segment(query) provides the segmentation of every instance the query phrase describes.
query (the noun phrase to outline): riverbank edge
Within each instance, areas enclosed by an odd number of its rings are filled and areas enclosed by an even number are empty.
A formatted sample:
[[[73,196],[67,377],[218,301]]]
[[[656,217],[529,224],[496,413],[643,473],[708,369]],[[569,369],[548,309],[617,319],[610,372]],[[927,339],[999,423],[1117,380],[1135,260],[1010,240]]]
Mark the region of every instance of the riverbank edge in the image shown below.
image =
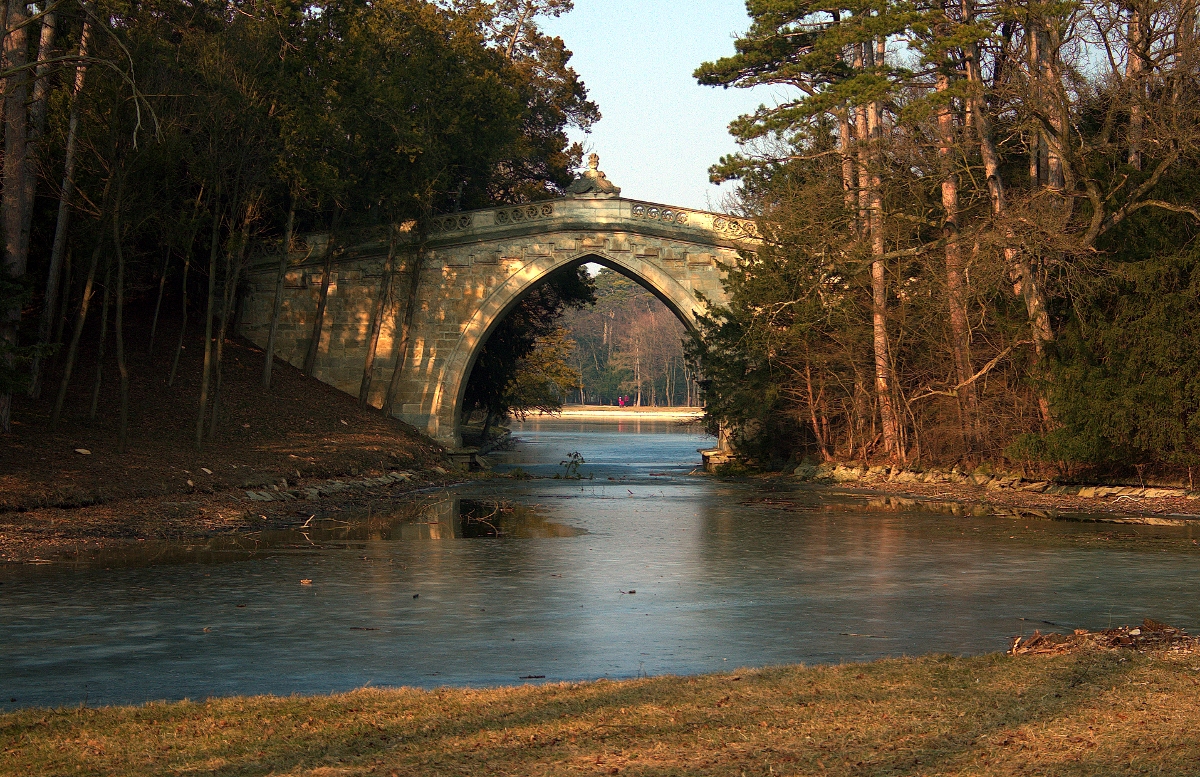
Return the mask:
[[[372,501],[408,498],[423,493],[438,492],[474,479],[462,471],[437,466],[420,470],[395,470],[347,477],[282,479],[271,486],[120,499],[78,507],[47,507],[18,512],[0,513],[0,570],[19,565],[78,561],[107,550],[153,540],[188,542],[269,529],[293,527],[312,517],[321,517]]]
[[[0,514],[0,569],[17,565],[77,561],[105,550],[151,540],[193,541],[272,528],[290,528],[313,516],[320,517],[378,500],[401,500],[419,493],[434,493],[467,483],[506,476],[488,472],[468,472],[438,466],[424,470],[396,470],[352,477],[282,480],[272,487],[113,500],[104,504],[70,508],[47,508]],[[756,480],[878,500],[871,508],[889,511],[926,507],[956,515],[1016,515],[1026,518],[1083,520],[1123,524],[1182,525],[1200,521],[1200,500],[1173,495],[1120,499],[1108,496],[1087,496],[991,488],[968,481],[931,483],[873,480],[865,476],[841,483],[799,478],[794,475],[771,474],[750,476]]]
[[[999,653],[965,657],[934,655],[833,665],[772,667],[703,675],[519,685],[495,688],[365,689],[328,695],[235,697],[100,708],[31,708],[0,714],[0,775],[58,773],[146,775],[181,771],[278,773],[295,775],[559,773],[616,774],[858,773],[911,774],[929,769],[943,775],[1092,774],[1124,772],[1130,764],[1177,775],[1200,761],[1200,711],[1194,703],[1200,659],[1196,651],[1087,650],[1057,655],[1011,656]]]
[[[595,422],[658,421],[672,422],[689,425],[702,423],[704,416],[703,408],[631,407],[588,405],[564,405],[561,410],[554,413],[535,413],[528,415],[529,419],[537,421],[576,421]]]
[[[980,509],[983,513],[1019,514],[1026,517],[1055,519],[1069,517],[1108,522],[1177,525],[1200,520],[1200,492],[1178,487],[1105,484],[1059,484],[1051,481],[1025,478],[1017,473],[994,473],[980,469],[972,473],[934,469],[917,471],[883,465],[869,466],[850,466],[840,463],[801,465],[792,473],[781,477],[813,487],[834,489],[840,492],[933,502],[956,503]]]

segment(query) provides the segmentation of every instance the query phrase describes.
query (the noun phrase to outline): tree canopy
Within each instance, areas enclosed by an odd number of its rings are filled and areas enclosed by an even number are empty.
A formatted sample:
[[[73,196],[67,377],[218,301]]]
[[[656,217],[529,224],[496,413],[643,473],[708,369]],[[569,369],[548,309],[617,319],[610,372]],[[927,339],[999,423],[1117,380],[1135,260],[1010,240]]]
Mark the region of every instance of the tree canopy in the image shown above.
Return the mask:
[[[771,85],[784,97],[729,125],[742,150],[711,168],[714,180],[738,180],[741,209],[759,219],[765,244],[730,272],[731,305],[708,318],[694,354],[705,376],[710,420],[731,430],[745,454],[767,464],[807,455],[911,463],[915,461],[971,462],[998,457],[1075,464],[1191,466],[1200,452],[1187,323],[1195,306],[1194,260],[1200,201],[1195,184],[1200,157],[1200,34],[1195,3],[1078,1],[1059,3],[942,3],[749,0],[751,27],[736,41],[736,54],[698,68],[698,81],[720,88]]]
[[[197,442],[208,412],[211,435],[217,428],[221,342],[236,311],[241,272],[251,256],[276,251],[300,231],[332,233],[328,255],[360,228],[422,223],[435,214],[491,204],[557,196],[580,162],[581,148],[567,139],[570,127],[586,129],[599,117],[562,41],[542,33],[538,20],[571,7],[562,0],[442,3],[423,0],[336,3],[259,0],[213,3],[48,0],[38,6],[10,5],[4,44],[5,161],[3,187],[6,240],[0,420],[7,429],[12,391],[42,392],[41,371],[48,358],[72,363],[90,331],[102,330],[122,354],[127,321],[105,328],[129,303],[159,321],[159,308],[200,315],[207,338]],[[137,347],[154,342],[139,331]]]

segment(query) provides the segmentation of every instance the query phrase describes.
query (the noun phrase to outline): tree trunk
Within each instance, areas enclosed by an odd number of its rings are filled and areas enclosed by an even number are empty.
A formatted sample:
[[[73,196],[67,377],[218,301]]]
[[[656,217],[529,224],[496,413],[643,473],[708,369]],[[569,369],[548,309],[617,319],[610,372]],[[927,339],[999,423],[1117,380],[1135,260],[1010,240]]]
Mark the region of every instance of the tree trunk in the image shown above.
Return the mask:
[[[0,44],[6,43],[9,26],[9,12],[10,0],[0,0],[0,31],[3,31],[4,38],[0,40]],[[7,80],[0,76],[0,106],[3,102],[2,95],[7,92]],[[3,56],[3,45],[0,45],[0,60],[4,60],[5,67],[7,63]],[[2,107],[0,107],[0,112],[2,112]]]
[[[97,418],[99,398],[103,380],[103,370],[105,355],[105,347],[108,331],[109,309],[110,301],[112,258],[106,254],[102,298],[102,317],[99,341],[97,346],[96,369],[88,417],[93,421]]]
[[[946,242],[945,251],[946,279],[951,345],[955,365],[956,383],[964,387],[958,391],[958,401],[968,448],[973,448],[976,434],[976,412],[977,397],[974,383],[968,382],[973,374],[970,355],[970,330],[967,309],[967,296],[963,273],[962,247],[959,241],[959,211],[958,178],[954,170],[952,151],[955,146],[954,119],[949,102],[939,105],[937,116],[939,135],[939,158],[942,170],[941,195],[944,214],[943,238]],[[950,82],[948,74],[939,73],[936,84],[937,91],[944,94],[949,90]]]
[[[175,379],[181,354],[184,346],[188,320],[188,277],[190,268],[191,252],[191,246],[189,246],[185,255],[182,277],[181,314],[180,330],[167,385],[171,388]]]
[[[579,366],[578,373],[580,375],[578,388],[581,405],[587,405],[583,378],[584,372],[584,367],[582,354],[577,351],[578,362]]]
[[[1029,139],[1029,175],[1031,187],[1036,189],[1046,182],[1048,165],[1046,159],[1046,147],[1042,137],[1042,129],[1035,120],[1028,133]],[[1031,20],[1027,20],[1026,26],[1027,68],[1029,76],[1027,87],[1029,92],[1028,99],[1035,104],[1039,101],[1040,89],[1041,37],[1033,32],[1034,26]]]
[[[1006,215],[1005,193],[998,159],[983,94],[983,84],[978,61],[978,47],[972,43],[964,47],[965,70],[968,81],[967,101],[979,142],[992,212],[1003,230],[1005,241],[1004,256],[1014,283],[1014,292],[1024,300],[1038,355],[1042,355],[1046,344],[1053,342],[1054,337],[1044,293],[1030,263],[1016,247],[1017,237],[1011,226],[1003,222]],[[970,0],[964,0],[964,22],[973,23],[973,13],[970,9]]]
[[[382,411],[389,415],[394,415],[395,395],[407,360],[412,326],[418,300],[424,249],[424,234],[419,239],[417,250],[410,257],[409,285],[407,291],[403,317],[395,347],[396,360]]]
[[[668,357],[666,368],[666,381],[664,386],[666,397],[667,407],[674,407],[673,397],[674,395],[674,384],[676,376],[674,365],[673,357]]]
[[[1145,88],[1142,75],[1145,71],[1145,60],[1142,53],[1145,43],[1144,23],[1140,9],[1131,6],[1127,26],[1127,58],[1125,75],[1130,91],[1130,121],[1128,135],[1128,164],[1138,170],[1142,168],[1141,148],[1142,144],[1145,118],[1143,104],[1145,97]]]
[[[642,407],[642,387],[643,381],[641,371],[641,364],[640,341],[635,341],[635,378],[637,387],[636,400],[636,407]]]
[[[39,327],[38,344],[48,344],[53,323],[57,316],[55,306],[63,259],[65,253],[72,198],[75,190],[74,178],[77,150],[77,140],[80,110],[79,97],[84,84],[86,65],[82,62],[76,66],[74,86],[70,104],[63,179],[59,201],[56,227],[52,247],[46,287],[45,303]],[[40,353],[35,355],[32,371],[30,394],[35,397],[40,393],[42,358]],[[82,58],[87,56],[91,31],[91,21],[85,19],[82,29],[78,54]]]
[[[118,445],[118,452],[126,453],[128,438],[129,387],[128,371],[125,356],[123,328],[125,262],[121,244],[119,213],[122,186],[118,184],[117,205],[114,210],[113,223],[113,238],[118,267],[117,276],[115,329],[116,352],[120,384],[120,399]]]
[[[1047,163],[1047,184],[1056,191],[1061,192],[1065,186],[1065,180],[1063,150],[1067,141],[1067,118],[1064,114],[1060,94],[1062,85],[1058,57],[1060,39],[1057,33],[1052,37],[1045,24],[1037,23],[1035,27],[1039,40],[1041,94],[1052,135],[1046,144]]]
[[[45,130],[47,97],[50,85],[48,74],[50,66],[46,60],[50,59],[55,30],[55,14],[52,10],[43,13],[30,115],[30,133],[24,186],[27,206],[22,215],[22,242],[28,247],[33,215],[33,201],[36,188],[39,154],[39,145]],[[58,295],[56,278],[54,284],[47,280],[47,291],[43,306],[43,324],[39,325],[38,345],[46,345]],[[39,375],[42,356],[39,348],[34,355],[28,394],[33,399],[40,395],[41,383]],[[61,273],[61,266],[54,271]]]
[[[1043,291],[1030,263],[1022,257],[1015,245],[1018,240],[1010,225],[1003,225],[1006,244],[1004,250],[1005,260],[1013,279],[1014,293],[1023,298],[1032,330],[1038,355],[1043,355],[1046,344],[1052,342],[1054,338]],[[984,153],[984,163],[993,213],[998,218],[1004,218],[1003,190],[1000,185],[999,168],[993,147],[990,154]],[[977,128],[984,119],[980,110],[973,109]],[[990,142],[983,142],[982,147],[990,147]]]
[[[227,331],[227,322],[229,318],[228,288],[222,290],[222,310],[221,321],[218,329],[214,347],[213,388],[211,394],[208,435],[210,441],[215,440],[219,419],[221,394],[223,379],[223,346]],[[234,271],[230,262],[226,262],[226,286]]]
[[[844,200],[847,211],[851,216],[851,230],[856,231],[860,228],[853,216],[855,209],[855,192],[856,188],[853,152],[854,140],[850,114],[851,108],[847,105],[833,111],[838,123],[838,147],[841,159],[841,166]],[[861,59],[853,55],[849,64],[853,67],[861,67]],[[840,10],[832,10],[834,24],[841,22]],[[856,45],[852,50],[856,52],[862,51]],[[844,50],[841,60],[845,61]]]
[[[880,394],[881,418],[884,432],[885,446],[893,457],[902,461],[906,456],[902,423],[891,394],[892,370],[890,355],[890,343],[886,325],[886,312],[887,294],[885,272],[885,240],[883,194],[881,175],[883,164],[883,119],[882,104],[873,102],[870,111],[874,166],[871,172],[872,252],[875,258],[872,271],[875,306],[873,318],[878,390]],[[886,56],[886,37],[876,38],[876,56],[873,64],[883,67]]]
[[[63,332],[68,316],[72,294],[73,274],[73,255],[69,249],[65,254],[63,262],[62,277],[60,285],[60,298],[58,302],[58,313],[55,317],[50,343],[59,346],[62,342]]]
[[[296,207],[294,195],[292,195],[285,227],[282,249],[282,253],[277,270],[274,301],[268,339],[265,350],[264,367],[262,381],[263,391],[270,390],[273,363],[275,356],[275,345],[282,306],[284,284],[293,238],[294,223]]]
[[[871,271],[872,305],[872,339],[875,373],[875,388],[883,434],[884,449],[891,460],[903,460],[899,435],[898,420],[894,411],[891,393],[890,343],[887,328],[887,294],[881,174],[878,169],[881,163],[883,137],[881,107],[878,102],[871,102],[859,113],[860,121],[865,118],[865,127],[860,125],[859,134],[864,142],[860,150],[860,184],[863,188],[867,207],[866,221],[872,258]],[[876,53],[868,43],[863,45],[863,64],[872,69],[876,63]],[[883,42],[880,38],[879,63],[882,64]]]
[[[369,328],[363,378],[360,386],[359,403],[364,408],[368,406],[378,343],[381,329],[383,312],[386,308],[390,295],[396,249],[396,231],[394,225],[389,228],[389,251],[384,265],[378,294],[373,307]]]
[[[148,346],[148,354],[153,355],[155,339],[162,301],[164,294],[166,278],[169,265],[170,249],[169,244],[166,249],[162,269],[160,273],[160,277],[156,303],[154,310]]]
[[[872,286],[872,336],[875,371],[875,386],[883,434],[884,448],[890,458],[898,461],[904,458],[899,439],[898,419],[895,414],[891,394],[891,373],[889,339],[887,330],[886,287],[886,270],[883,255],[883,241],[881,231],[873,227],[872,252],[875,257],[871,266]],[[876,210],[875,202],[881,199],[876,192],[872,192],[872,211]],[[872,222],[877,221],[873,215]]]
[[[322,334],[329,289],[331,283],[332,265],[337,228],[340,220],[340,209],[336,209],[334,215],[328,244],[325,254],[323,269],[322,284],[312,329],[311,337],[303,368],[304,374],[311,377],[314,373]]]
[[[94,293],[94,282],[103,244],[103,238],[98,243],[92,255],[84,286],[79,310],[74,327],[64,366],[63,373],[51,417],[51,429],[55,428],[60,418],[76,359],[79,344],[86,320],[91,300]]]
[[[43,14],[38,48],[31,103],[29,107],[29,124],[22,190],[23,209],[21,213],[21,242],[27,253],[30,240],[34,200],[38,175],[40,143],[45,131],[47,107],[47,98],[50,86],[49,72],[52,66],[46,61],[50,59],[54,39],[56,16],[52,10]]]
[[[27,208],[27,193],[29,157],[28,126],[28,71],[24,69],[27,62],[27,10],[24,2],[11,2],[8,11],[8,32],[3,45],[4,63],[13,73],[7,78],[4,105],[4,129],[5,151],[3,171],[3,195],[4,263],[10,277],[19,278],[25,274],[28,254],[28,236],[22,229]]]
[[[185,340],[188,321],[188,279],[195,240],[199,227],[199,216],[200,200],[203,195],[203,188],[196,200],[192,226],[185,249],[184,262],[181,285],[181,316],[180,329],[167,386],[173,386]]]
[[[513,29],[506,46],[505,51],[505,55],[508,60],[512,61],[515,56],[516,46],[524,32],[526,26],[530,17],[536,13],[537,9],[534,2],[526,2],[521,7],[520,14],[514,22]]]
[[[842,180],[845,205],[848,213],[851,214],[851,231],[857,231],[861,228],[854,217],[856,206],[856,195],[855,168],[853,154],[853,137],[849,115],[849,107],[836,112],[839,124],[838,137],[838,146],[841,157]]]
[[[198,451],[202,449],[205,417],[208,404],[209,386],[212,369],[212,336],[214,312],[216,275],[220,232],[223,216],[219,209],[214,209],[213,214],[213,224],[210,245],[208,283],[205,316],[204,352],[195,438],[195,445]]]
[[[241,271],[244,264],[250,224],[252,220],[255,205],[252,198],[247,204],[244,213],[241,234],[236,246],[230,246],[226,253],[226,261],[225,284],[223,290],[221,325],[218,332],[215,355],[215,383],[212,399],[212,406],[209,433],[210,440],[215,439],[218,422],[223,373],[223,347],[234,311]]]
[[[22,242],[22,221],[26,206],[25,191],[27,156],[27,95],[28,73],[23,68],[27,61],[26,23],[27,17],[25,2],[10,2],[7,15],[6,35],[3,41],[4,64],[12,73],[4,83],[4,149],[2,207],[2,222],[4,242],[4,268],[10,279],[20,279],[25,275],[28,255],[28,241]],[[20,306],[14,304],[10,309],[0,311],[0,353],[8,368],[12,368],[21,316]],[[11,392],[0,393],[0,433],[11,432]]]
[[[810,414],[810,420],[814,434],[814,438],[818,445],[823,461],[831,460],[822,427],[818,420],[817,407],[817,401],[814,395],[812,383],[811,364],[806,361],[805,366],[805,374],[807,397]]]
[[[37,55],[30,115],[31,140],[37,142],[44,135],[46,123],[47,99],[51,85],[48,77],[54,65],[47,61],[51,58],[56,30],[56,14],[53,5],[56,0],[51,0],[46,6],[47,10],[43,13]],[[36,159],[38,149],[32,149],[31,152]]]
[[[868,106],[858,105],[854,108],[856,152],[858,165],[857,196],[857,226],[860,234],[864,240],[869,237],[868,199],[869,181],[868,114]],[[869,51],[867,44],[855,44],[854,49],[853,68],[860,72],[868,61],[866,55]]]

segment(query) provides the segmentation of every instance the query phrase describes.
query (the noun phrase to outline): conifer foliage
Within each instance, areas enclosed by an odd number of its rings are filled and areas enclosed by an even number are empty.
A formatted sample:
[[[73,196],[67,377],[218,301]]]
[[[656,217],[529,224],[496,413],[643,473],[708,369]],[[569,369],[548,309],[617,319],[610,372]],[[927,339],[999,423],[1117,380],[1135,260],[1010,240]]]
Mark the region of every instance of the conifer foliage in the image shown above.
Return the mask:
[[[1195,0],[1073,0],[1054,2],[748,0],[751,28],[737,40],[735,55],[699,67],[698,81],[721,88],[770,85],[777,100],[730,124],[742,150],[712,168],[713,180],[738,180],[740,208],[759,221],[765,244],[730,271],[731,305],[709,317],[692,354],[705,373],[710,421],[729,430],[745,454],[767,463],[802,455],[900,462],[1038,458],[1057,463],[1186,466],[1200,456],[1200,407],[1192,377],[1199,365],[1187,322],[1197,304],[1194,264],[1200,207],[1196,182],[1200,155],[1200,24]]]

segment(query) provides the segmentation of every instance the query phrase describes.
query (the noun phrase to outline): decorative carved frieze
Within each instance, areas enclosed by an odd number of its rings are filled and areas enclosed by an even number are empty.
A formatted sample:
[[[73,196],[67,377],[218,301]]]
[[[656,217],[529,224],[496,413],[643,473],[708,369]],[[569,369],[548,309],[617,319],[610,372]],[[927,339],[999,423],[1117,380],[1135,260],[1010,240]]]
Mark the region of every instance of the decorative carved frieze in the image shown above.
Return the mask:
[[[713,227],[718,232],[727,234],[734,238],[753,239],[759,239],[758,227],[753,221],[724,216],[718,216],[713,219]]]
[[[553,203],[541,203],[497,210],[494,214],[494,223],[499,226],[504,226],[553,217],[555,213],[555,209]]]
[[[681,210],[649,204],[636,203],[632,206],[631,213],[635,219],[651,221],[659,221],[663,223],[674,223],[686,226],[690,219],[689,213]]]
[[[473,226],[474,218],[472,214],[463,214],[459,215],[450,215],[433,219],[429,223],[429,230],[431,234],[438,234],[464,230],[468,229]]]

